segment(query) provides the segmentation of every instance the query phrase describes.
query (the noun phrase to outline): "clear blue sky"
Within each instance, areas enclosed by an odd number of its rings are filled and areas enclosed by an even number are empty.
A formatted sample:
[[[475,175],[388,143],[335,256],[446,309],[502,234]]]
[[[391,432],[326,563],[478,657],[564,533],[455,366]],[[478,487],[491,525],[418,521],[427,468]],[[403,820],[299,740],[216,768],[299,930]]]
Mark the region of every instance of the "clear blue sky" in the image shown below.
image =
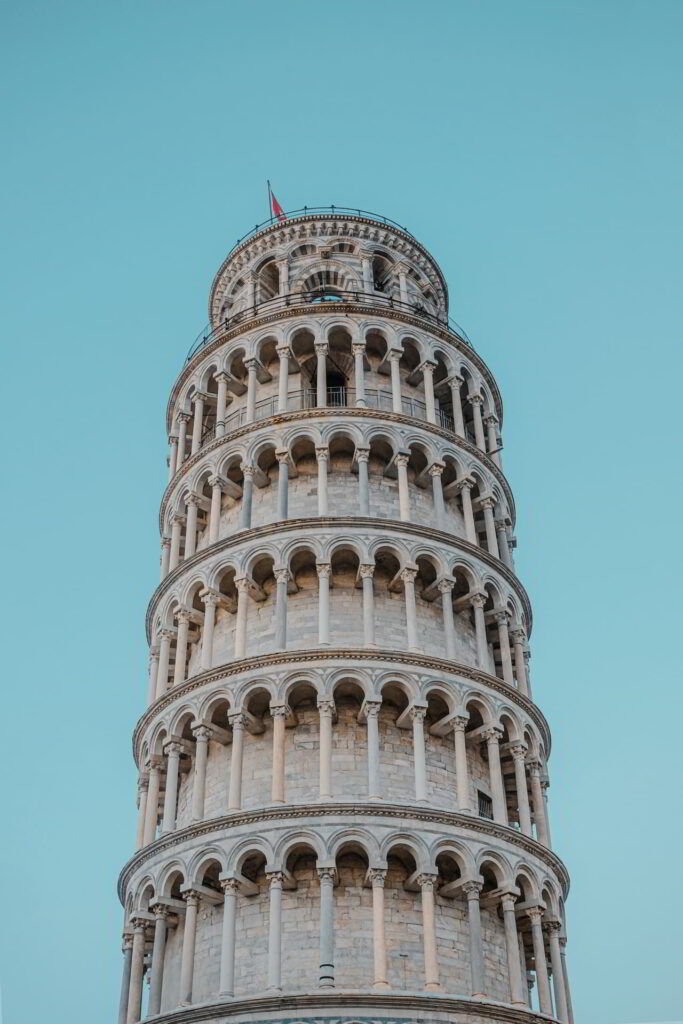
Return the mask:
[[[135,780],[129,736],[145,695],[144,609],[158,577],[157,511],[165,477],[164,407],[170,386],[205,315],[211,277],[233,241],[266,214],[266,177],[286,208],[335,202],[379,211],[407,225],[436,254],[450,282],[451,308],[497,376],[505,401],[505,468],[518,501],[518,569],[532,597],[534,691],[553,728],[551,807],[554,843],[572,871],[568,955],[577,1023],[598,1024],[679,1020],[681,931],[681,487],[680,483],[682,76],[683,4],[624,0],[340,3],[114,2],[1,2],[0,67],[3,91],[0,205],[4,352],[3,646],[4,676],[3,988],[5,1024],[67,1019],[73,1024],[114,1020],[120,975],[120,914],[114,881],[133,844]]]

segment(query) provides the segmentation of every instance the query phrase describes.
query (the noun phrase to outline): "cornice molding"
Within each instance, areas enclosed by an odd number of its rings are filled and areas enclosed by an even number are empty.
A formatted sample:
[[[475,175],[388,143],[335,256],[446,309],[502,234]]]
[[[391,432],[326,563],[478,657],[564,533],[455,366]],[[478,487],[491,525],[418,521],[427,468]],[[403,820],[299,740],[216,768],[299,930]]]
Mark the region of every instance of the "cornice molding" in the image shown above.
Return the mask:
[[[153,1019],[160,1024],[189,1024],[202,1021],[223,1021],[242,1015],[252,1024],[340,1024],[443,1024],[444,1020],[451,1018],[464,1024],[475,1024],[479,1021],[489,1021],[493,1024],[545,1024],[556,1019],[532,1010],[490,1000],[451,995],[437,995],[433,993],[319,990],[314,992],[290,992],[224,1001],[217,1000],[162,1013]],[[334,1016],[324,1016],[315,1010],[335,1010]],[[371,1016],[363,1016],[356,1011],[367,1007]],[[270,1016],[254,1019],[253,1014],[266,1014]],[[390,1016],[377,1010],[394,1011]]]
[[[243,544],[299,530],[319,530],[326,527],[337,529],[379,530],[383,533],[406,534],[444,544],[475,558],[494,570],[510,585],[523,604],[526,615],[528,637],[532,634],[533,618],[530,599],[526,590],[515,573],[484,549],[445,531],[401,520],[378,519],[360,516],[316,517],[282,520],[245,530],[241,530],[210,545],[184,560],[159,583],[149,601],[145,619],[146,640],[151,643],[151,624],[159,603],[164,596],[186,572],[191,572],[209,558]]]
[[[312,650],[274,652],[240,659],[202,672],[169,691],[149,706],[137,722],[132,736],[133,754],[136,765],[139,764],[138,748],[151,721],[172,704],[208,684],[219,683],[253,672],[262,674],[266,671],[281,666],[310,666],[317,663],[325,667],[327,663],[343,664],[386,665],[393,667],[421,668],[438,675],[456,676],[498,692],[509,702],[515,704],[531,718],[543,736],[546,757],[550,757],[551,741],[549,725],[540,709],[530,700],[497,676],[492,676],[477,669],[441,658],[404,651],[357,648],[325,648]]]
[[[568,871],[559,856],[545,846],[515,830],[487,819],[452,811],[408,804],[369,802],[334,802],[281,805],[245,811],[238,811],[200,822],[161,837],[140,850],[129,860],[120,873],[117,888],[120,901],[124,904],[127,885],[132,874],[149,860],[186,842],[233,827],[262,825],[267,822],[295,821],[305,818],[309,828],[313,819],[322,819],[337,816],[349,821],[355,818],[370,817],[404,821],[408,819],[433,825],[441,825],[459,828],[479,836],[494,838],[509,844],[539,859],[552,869],[561,884],[565,901],[568,895],[570,882]]]
[[[414,429],[416,425],[427,433],[440,437],[456,448],[476,457],[496,478],[506,494],[513,527],[516,521],[516,508],[513,493],[505,475],[489,456],[474,444],[456,434],[428,421],[388,411],[354,407],[317,408],[280,413],[242,426],[212,441],[187,458],[168,483],[163,495],[159,515],[159,529],[163,531],[163,518],[168,500],[175,488],[192,469],[199,464],[203,457],[260,429],[305,420],[335,418],[369,419],[405,425]]]
[[[325,302],[324,312],[326,316],[334,312],[357,313],[365,316],[370,315],[406,324],[431,335],[456,349],[474,364],[485,379],[491,390],[499,421],[503,424],[502,399],[499,389],[491,371],[477,351],[458,339],[446,329],[400,310],[371,303],[372,296],[367,296],[368,302]],[[310,303],[302,303],[301,307],[292,306],[244,321],[227,330],[208,345],[197,352],[181,371],[173,385],[167,406],[167,428],[170,432],[173,408],[178,394],[186,380],[192,375],[202,359],[216,352],[222,345],[260,327],[301,316],[321,315],[318,307],[312,308]]]

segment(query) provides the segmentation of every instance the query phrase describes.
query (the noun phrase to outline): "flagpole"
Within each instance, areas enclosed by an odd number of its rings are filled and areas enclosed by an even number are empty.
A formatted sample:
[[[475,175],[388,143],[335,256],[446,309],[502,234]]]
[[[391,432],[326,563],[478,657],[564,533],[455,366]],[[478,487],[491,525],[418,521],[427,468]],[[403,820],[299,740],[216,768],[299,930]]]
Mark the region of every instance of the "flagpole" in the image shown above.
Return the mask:
[[[272,218],[272,205],[271,190],[270,181],[267,179],[268,193],[269,218],[272,223],[273,216]]]

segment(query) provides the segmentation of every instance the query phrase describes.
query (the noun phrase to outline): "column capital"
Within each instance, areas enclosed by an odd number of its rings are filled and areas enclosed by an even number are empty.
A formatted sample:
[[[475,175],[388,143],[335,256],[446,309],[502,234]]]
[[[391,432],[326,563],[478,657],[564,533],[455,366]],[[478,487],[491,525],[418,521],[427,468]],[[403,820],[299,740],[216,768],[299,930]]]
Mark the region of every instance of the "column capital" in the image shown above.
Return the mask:
[[[290,577],[290,573],[288,567],[278,568],[273,570],[273,574],[277,584],[287,584]]]
[[[510,631],[510,635],[514,642],[524,645],[526,641],[526,634],[522,628],[515,628]]]
[[[331,699],[324,698],[322,699],[318,699],[317,706],[319,713],[321,717],[327,717],[331,718],[336,710],[334,701]]]
[[[442,577],[437,584],[437,588],[440,594],[445,594],[450,593],[453,591],[455,584],[455,580],[450,577]]]
[[[227,384],[232,379],[229,373],[225,371],[220,371],[214,375],[214,379],[220,384]]]
[[[287,704],[275,705],[270,704],[270,710],[271,718],[274,719],[278,718],[285,719],[291,714],[291,709]]]
[[[220,886],[225,896],[236,895],[239,893],[239,880],[234,877],[219,879]]]
[[[211,397],[208,393],[203,392],[199,391],[195,391],[191,397],[190,401],[194,405],[197,401],[201,401],[205,403],[210,401]]]
[[[426,359],[421,362],[417,368],[417,372],[422,372],[423,376],[433,374],[434,370],[436,369],[437,365],[436,361]]]
[[[538,906],[527,907],[525,912],[532,922],[538,921],[540,923],[544,913],[545,908],[541,905],[536,905]]]
[[[366,700],[364,703],[364,708],[366,719],[372,717],[377,718],[381,709],[382,700]]]
[[[423,722],[426,716],[427,711],[427,707],[414,705],[409,708],[409,711],[412,722],[417,720]]]
[[[157,755],[152,755],[146,760],[145,767],[148,773],[155,771],[160,771],[163,767],[163,759]]]
[[[170,908],[164,904],[160,903],[155,903],[151,908],[153,915],[154,913],[155,918],[165,920],[169,917],[170,912]]]
[[[550,935],[553,934],[559,934],[562,928],[562,924],[560,920],[552,918],[546,918],[543,922],[543,930]]]
[[[316,568],[319,579],[329,579],[332,569],[331,563],[320,563],[316,562]]]
[[[524,761],[528,749],[527,745],[522,742],[515,742],[509,745],[510,752],[514,760]]]
[[[188,423],[191,418],[191,414],[183,411],[177,414],[177,419],[182,423]]]
[[[198,596],[206,608],[213,607],[214,609],[220,600],[220,594],[216,591],[210,588],[205,588],[200,591]]]
[[[327,460],[329,457],[329,445],[325,444],[315,445],[315,450],[318,461],[323,460]]]
[[[243,712],[228,713],[228,722],[233,730],[243,730],[246,725],[246,717]]]
[[[275,450],[275,455],[276,459],[279,464],[288,464],[290,459],[289,452],[288,448],[279,448]]]
[[[256,466],[249,464],[243,464],[241,465],[241,469],[245,478],[249,478],[252,479],[256,472]]]
[[[403,355],[403,351],[402,348],[388,348],[387,355],[390,361],[398,363]]]
[[[222,492],[225,489],[227,482],[225,478],[219,474],[214,474],[208,478],[208,484],[213,488],[218,486]]]
[[[316,869],[321,883],[324,881],[329,881],[334,882],[336,874],[336,870],[334,866],[323,866]]]
[[[261,365],[260,361],[256,357],[251,357],[244,360],[244,366],[249,370],[257,370]]]
[[[469,724],[469,715],[455,715],[452,720],[454,731],[459,732],[464,732]]]
[[[170,627],[162,627],[159,631],[159,635],[162,639],[166,639],[170,641],[176,638],[177,634],[177,629]]]
[[[498,609],[494,611],[493,617],[498,625],[503,625],[507,626],[509,621],[509,612],[505,609]]]
[[[504,911],[512,911],[514,912],[516,897],[513,892],[502,892],[500,895],[500,899],[501,905]]]
[[[328,342],[324,341],[319,341],[314,343],[314,349],[317,357],[319,357],[327,354],[329,347]]]
[[[445,463],[441,461],[434,461],[430,466],[428,470],[428,474],[430,477],[441,476],[445,468]]]
[[[161,539],[161,546],[170,548],[172,541],[170,537],[164,535]]]
[[[169,434],[168,437],[168,443],[171,445],[176,444],[177,446],[179,439],[179,438],[178,434]]]
[[[531,776],[540,776],[542,769],[542,762],[537,756],[533,756],[526,762]]]
[[[504,732],[500,726],[491,726],[491,727],[484,729],[481,734],[483,739],[487,742],[494,742],[499,743]]]
[[[417,876],[416,881],[422,891],[435,891],[438,875],[435,873],[429,873],[425,872]]]
[[[177,619],[179,624],[184,623],[189,623],[190,619],[190,611],[188,608],[180,606],[174,610],[174,615]]]
[[[175,756],[179,757],[182,750],[182,743],[175,741],[169,741],[163,748],[164,754],[168,757]]]
[[[201,896],[196,890],[189,888],[189,889],[181,891],[181,898],[185,901],[188,906],[198,906],[200,902]]]
[[[276,345],[276,350],[277,354],[280,359],[286,358],[290,358],[292,354],[290,346],[286,344]]]
[[[384,887],[385,879],[388,870],[381,868],[368,868],[367,877],[373,888],[378,887]]]
[[[395,457],[394,461],[397,467],[407,467],[409,460],[409,453],[399,452]]]
[[[125,952],[133,947],[133,936],[128,932],[124,931],[122,935],[122,952],[126,953]]]
[[[368,462],[370,454],[370,447],[356,446],[354,454],[354,457],[357,462]]]
[[[498,424],[498,417],[493,413],[489,413],[485,419],[485,423],[488,425],[494,424]]]
[[[479,500],[477,504],[480,509],[493,509],[495,502],[495,498],[491,495],[483,495]]]
[[[404,584],[409,583],[414,583],[415,580],[418,573],[418,568],[407,567],[400,571],[400,577]]]
[[[202,499],[199,495],[191,491],[186,497],[185,501],[186,507],[193,506],[198,507]]]
[[[134,915],[131,916],[130,922],[133,928],[134,932],[143,934],[149,923],[147,919],[140,916]]]
[[[477,394],[471,394],[467,396],[467,401],[472,405],[478,405],[483,406],[483,399],[481,395]]]
[[[468,880],[463,883],[460,890],[466,895],[467,900],[479,900],[480,893],[483,886],[483,882],[475,880]]]
[[[208,741],[211,737],[211,732],[210,728],[204,725],[203,725],[193,727],[191,730],[197,742],[204,741]]]
[[[454,373],[447,377],[444,382],[453,388],[453,387],[460,388],[464,382],[464,378],[458,373]]]
[[[375,569],[375,563],[361,563],[359,567],[359,574],[361,579],[372,579],[374,575]]]
[[[277,871],[266,872],[266,877],[268,878],[270,887],[282,887],[284,879],[284,872],[275,870]]]
[[[460,492],[465,489],[470,490],[476,485],[476,481],[474,477],[467,475],[460,479],[461,480],[456,481],[455,488],[456,491]]]
[[[353,341],[352,344],[352,351],[354,355],[364,355],[366,349],[366,345],[364,341]]]
[[[488,594],[480,591],[474,591],[467,595],[470,605],[475,608],[483,608],[488,598]]]

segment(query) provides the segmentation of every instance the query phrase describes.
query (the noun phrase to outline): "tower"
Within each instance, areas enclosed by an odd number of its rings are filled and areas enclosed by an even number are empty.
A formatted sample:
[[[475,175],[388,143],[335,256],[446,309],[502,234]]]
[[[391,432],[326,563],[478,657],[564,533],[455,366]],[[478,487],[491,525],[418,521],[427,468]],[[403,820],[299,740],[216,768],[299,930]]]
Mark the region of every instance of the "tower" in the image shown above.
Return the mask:
[[[136,849],[118,879],[124,922],[120,1024],[158,1015],[180,1021],[521,1021],[539,1011],[572,1024],[565,956],[564,904],[570,879],[551,846],[546,797],[550,728],[532,698],[529,670],[530,601],[513,567],[515,502],[501,464],[502,403],[494,378],[461,329],[449,322],[447,282],[432,256],[405,228],[363,211],[332,208],[301,211],[257,228],[233,247],[210,287],[209,326],[193,346],[168,402],[169,479],[161,504],[161,580],[149,603],[146,626],[150,649],[147,707],[134,730],[133,748],[140,775]]]

